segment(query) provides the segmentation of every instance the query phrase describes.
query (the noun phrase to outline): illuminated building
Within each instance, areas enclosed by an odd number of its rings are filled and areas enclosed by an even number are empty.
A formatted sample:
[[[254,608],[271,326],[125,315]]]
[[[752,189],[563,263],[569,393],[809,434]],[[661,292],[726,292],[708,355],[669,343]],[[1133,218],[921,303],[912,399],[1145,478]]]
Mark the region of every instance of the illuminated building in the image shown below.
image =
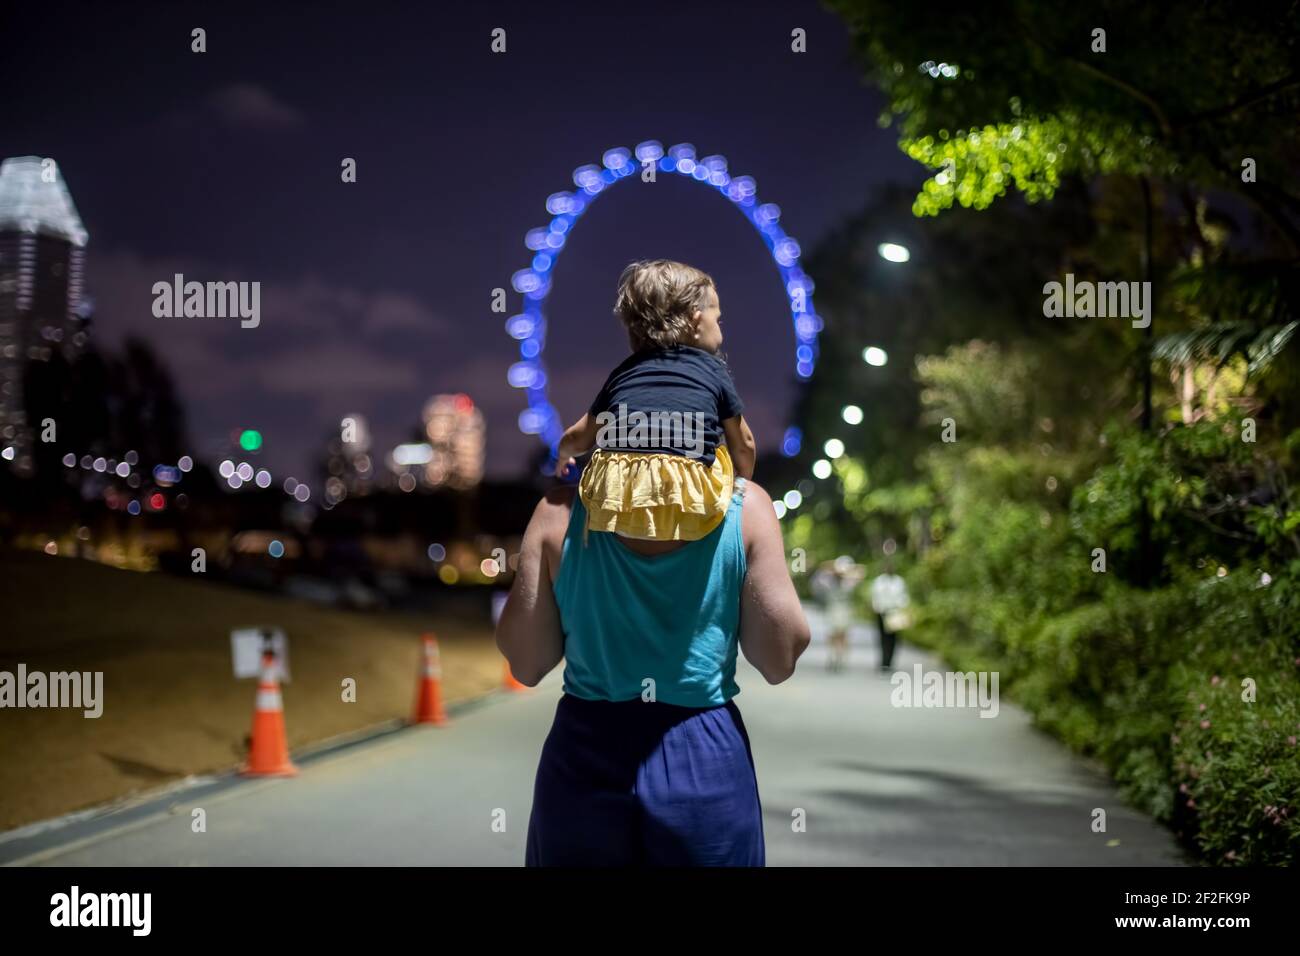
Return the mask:
[[[353,413],[340,419],[338,432],[330,438],[327,447],[325,486],[325,501],[329,504],[337,503],[349,495],[364,495],[373,489],[375,476],[370,452],[371,441],[368,423],[362,415]]]
[[[32,361],[48,362],[59,352],[70,362],[87,342],[88,310],[82,301],[83,250],[89,238],[55,162],[31,156],[5,159],[0,166],[0,457],[20,474],[32,473],[31,449],[41,423],[27,421],[24,390],[25,368]]]
[[[466,394],[436,395],[425,404],[423,415],[424,432],[429,448],[428,460],[423,463],[421,481],[427,487],[446,486],[457,489],[466,489],[477,485],[482,479],[484,462],[485,426],[483,414]]]

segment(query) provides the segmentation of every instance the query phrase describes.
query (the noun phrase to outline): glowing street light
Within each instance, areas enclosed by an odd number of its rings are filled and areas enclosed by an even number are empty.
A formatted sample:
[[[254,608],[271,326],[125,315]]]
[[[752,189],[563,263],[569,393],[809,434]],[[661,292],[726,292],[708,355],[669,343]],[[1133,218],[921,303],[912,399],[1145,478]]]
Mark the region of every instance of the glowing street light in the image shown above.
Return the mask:
[[[783,502],[788,510],[795,510],[802,504],[803,496],[798,490],[791,490],[786,492],[783,498]]]
[[[868,364],[877,367],[884,366],[887,361],[887,355],[885,351],[877,347],[872,346],[864,349],[862,355],[863,360]]]
[[[833,467],[829,461],[825,459],[819,459],[812,464],[812,472],[816,478],[824,480],[830,477],[832,473]]]
[[[844,443],[835,437],[826,441],[824,445],[824,452],[827,458],[834,460],[839,458],[844,454],[845,448]]]
[[[850,404],[845,406],[842,410],[841,414],[843,419],[847,424],[854,425],[860,424],[864,418],[863,410],[858,406]]]
[[[899,244],[886,242],[878,245],[878,252],[880,256],[888,261],[896,263],[904,263],[910,261],[910,252],[906,247]]]

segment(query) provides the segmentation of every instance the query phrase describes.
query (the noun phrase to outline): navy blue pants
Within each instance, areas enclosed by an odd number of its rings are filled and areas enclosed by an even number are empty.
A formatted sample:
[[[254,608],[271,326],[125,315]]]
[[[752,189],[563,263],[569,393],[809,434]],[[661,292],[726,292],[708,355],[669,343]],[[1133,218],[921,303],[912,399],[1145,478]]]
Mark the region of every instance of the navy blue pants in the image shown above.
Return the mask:
[[[565,694],[558,703],[555,720],[543,748],[537,773],[527,841],[526,866],[764,866],[765,852],[760,804],[749,738],[734,702],[711,708],[687,708],[663,703],[590,701]]]

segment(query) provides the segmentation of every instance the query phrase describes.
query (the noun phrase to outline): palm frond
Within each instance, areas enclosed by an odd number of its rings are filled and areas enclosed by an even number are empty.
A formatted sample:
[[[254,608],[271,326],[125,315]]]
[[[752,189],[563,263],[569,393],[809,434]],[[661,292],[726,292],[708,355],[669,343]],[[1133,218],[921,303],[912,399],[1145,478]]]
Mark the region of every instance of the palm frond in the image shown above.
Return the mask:
[[[1271,324],[1261,328],[1248,321],[1215,322],[1193,329],[1167,334],[1154,343],[1152,353],[1154,358],[1173,364],[1183,364],[1215,361],[1220,367],[1238,355],[1248,360],[1248,374],[1256,374],[1266,369],[1284,350],[1300,326],[1300,321],[1293,321],[1283,324]]]

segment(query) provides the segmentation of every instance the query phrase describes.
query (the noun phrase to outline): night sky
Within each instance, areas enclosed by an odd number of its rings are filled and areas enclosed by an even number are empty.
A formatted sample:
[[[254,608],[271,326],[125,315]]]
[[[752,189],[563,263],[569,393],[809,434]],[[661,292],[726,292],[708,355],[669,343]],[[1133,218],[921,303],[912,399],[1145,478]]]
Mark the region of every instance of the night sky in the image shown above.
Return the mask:
[[[467,391],[488,415],[488,474],[519,475],[538,440],[517,431],[525,394],[506,385],[506,369],[520,356],[502,326],[522,303],[509,278],[530,261],[523,234],[549,221],[543,202],[551,192],[574,189],[571,172],[620,144],[693,142],[700,156],[723,153],[733,173],[755,176],[760,200],[781,205],[783,226],[808,251],[886,181],[920,182],[926,173],[899,153],[893,132],[875,125],[882,103],[850,62],[846,28],[817,4],[625,4],[10,4],[0,17],[1,155],[53,156],[89,231],[86,289],[95,302],[95,340],[113,349],[128,333],[149,341],[170,367],[182,391],[194,453],[214,457],[234,428],[257,427],[266,435],[262,458],[277,476],[309,474],[328,433],[348,412],[366,415],[381,449],[408,437],[429,394]],[[554,272],[546,359],[553,401],[567,422],[584,410],[606,373],[627,354],[626,337],[611,312],[617,274],[634,257],[676,257],[709,271],[718,282],[729,358],[761,449],[777,448],[793,392],[793,337],[779,275],[757,233],[717,192],[669,173],[652,185],[631,178],[600,197],[578,224]],[[237,319],[154,318],[151,287],[178,272],[190,280],[261,281],[261,326],[242,330]],[[491,292],[508,288],[508,314],[491,312]],[[340,182],[342,158],[357,159],[358,182]],[[190,52],[192,28],[207,29],[207,53]],[[807,54],[789,51],[795,26],[808,32]],[[507,30],[507,53],[489,51],[494,27]]]

